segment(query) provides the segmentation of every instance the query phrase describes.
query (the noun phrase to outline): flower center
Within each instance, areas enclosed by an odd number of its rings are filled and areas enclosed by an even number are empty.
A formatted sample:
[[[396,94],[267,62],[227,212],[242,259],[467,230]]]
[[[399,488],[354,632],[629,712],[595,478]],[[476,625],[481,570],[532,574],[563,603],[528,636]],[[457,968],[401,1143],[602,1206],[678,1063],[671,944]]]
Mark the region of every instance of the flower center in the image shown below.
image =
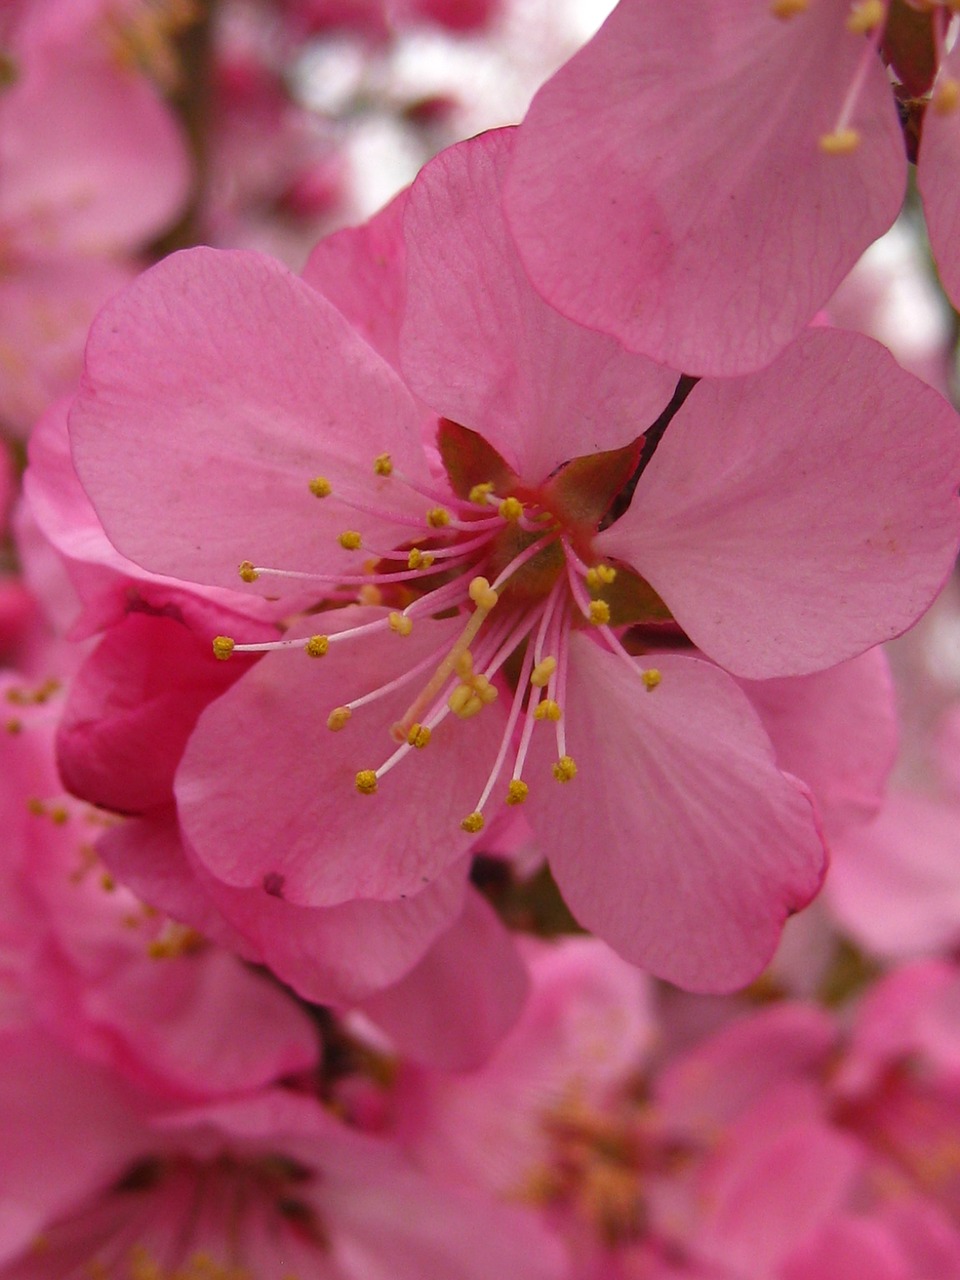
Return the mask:
[[[439,444],[453,492],[436,493],[396,475],[390,458],[384,454],[373,460],[374,475],[398,480],[422,493],[429,505],[419,519],[406,518],[412,536],[400,546],[371,551],[360,528],[345,529],[337,536],[340,546],[362,558],[355,575],[303,575],[242,562],[239,574],[249,583],[264,575],[307,579],[327,588],[318,618],[334,603],[378,605],[374,618],[347,629],[256,644],[239,644],[224,635],[213,640],[216,657],[299,646],[312,658],[322,658],[332,647],[373,632],[391,632],[401,644],[417,625],[457,617],[463,622],[454,639],[384,684],[328,711],[327,726],[333,733],[343,730],[354,715],[404,686],[412,688],[407,708],[388,730],[396,747],[379,765],[358,770],[355,787],[363,796],[376,794],[381,779],[413,753],[427,748],[443,720],[475,718],[505,693],[510,699],[496,757],[473,809],[460,824],[471,835],[484,828],[484,810],[511,756],[512,766],[504,800],[509,806],[523,803],[530,789],[523,775],[535,727],[542,725],[553,734],[557,751],[552,775],[561,784],[573,780],[578,768],[567,748],[564,714],[568,673],[569,636],[574,629],[593,628],[610,648],[627,656],[611,627],[624,600],[643,598],[642,617],[652,595],[622,590],[637,576],[624,568],[593,560],[591,537],[636,466],[641,441],[620,450],[573,460],[536,490],[525,485],[481,438],[454,423],[442,422]],[[338,500],[356,512],[396,521],[399,504],[391,505],[388,487],[376,499],[338,496],[325,476],[310,479],[309,488],[320,501]],[[658,671],[639,672],[648,690],[660,683]]]

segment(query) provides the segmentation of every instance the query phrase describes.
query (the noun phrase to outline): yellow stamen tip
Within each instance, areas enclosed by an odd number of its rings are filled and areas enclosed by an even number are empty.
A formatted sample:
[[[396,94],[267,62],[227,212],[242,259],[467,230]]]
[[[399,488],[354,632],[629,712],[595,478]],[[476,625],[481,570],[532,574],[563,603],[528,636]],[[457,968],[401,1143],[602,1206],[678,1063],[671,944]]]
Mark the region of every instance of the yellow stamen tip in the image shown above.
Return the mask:
[[[424,557],[419,548],[412,548],[408,554],[407,565],[408,569],[413,570],[421,568],[423,563]]]
[[[477,607],[486,610],[494,608],[498,602],[499,597],[497,592],[491,587],[489,582],[485,577],[477,576],[470,582],[468,590],[470,598]]]
[[[556,701],[549,699],[545,699],[538,703],[533,713],[536,720],[549,720],[555,722],[561,720],[562,712],[560,706]]]
[[[383,594],[380,588],[375,584],[364,584],[359,589],[357,595],[359,603],[369,606],[379,606],[383,600]]]
[[[511,496],[506,498],[499,504],[498,511],[501,517],[506,520],[511,522],[515,522],[519,520],[523,514],[524,506],[516,497]]]
[[[223,661],[228,659],[234,651],[235,641],[231,637],[219,635],[213,638],[212,645],[213,653],[216,659]]]
[[[353,530],[346,530],[339,535],[337,540],[342,548],[352,551],[360,549],[362,542],[361,534],[357,531]]]
[[[395,633],[402,636],[408,636],[412,632],[413,626],[413,620],[409,617],[399,612],[394,611],[389,614],[388,623],[391,630]]]
[[[327,719],[327,727],[332,731],[338,731],[342,729],[350,718],[352,713],[350,708],[345,706],[341,706],[334,709],[329,715]]]
[[[238,567],[238,571],[241,578],[244,582],[251,583],[256,580],[259,576],[252,562],[248,560],[243,560]]]
[[[851,128],[845,128],[821,136],[819,140],[820,149],[827,154],[834,155],[849,154],[856,150],[860,142],[860,135],[858,130]]]
[[[498,690],[485,675],[480,674],[475,677],[472,683],[472,687],[476,696],[480,698],[481,702],[486,705],[491,703],[497,699],[498,695]]]
[[[487,505],[487,499],[494,491],[494,485],[490,482],[484,482],[473,486],[470,490],[468,496],[470,502],[476,504],[483,506]]]
[[[885,15],[885,7],[882,0],[859,0],[858,4],[854,3],[846,20],[846,27],[852,34],[865,34],[875,29],[883,22]]]
[[[527,798],[529,791],[528,784],[520,779],[512,779],[509,784],[506,800],[507,804],[513,806],[523,803]]]
[[[481,831],[484,825],[484,819],[482,814],[478,811],[474,811],[462,820],[460,824],[461,828],[466,832],[470,834],[475,834]]]
[[[559,782],[567,782],[573,779],[576,775],[577,771],[577,767],[573,759],[568,755],[563,755],[553,766],[553,776]]]
[[[448,699],[448,708],[461,719],[470,719],[482,710],[484,703],[469,684],[459,684],[451,693]]]
[[[611,616],[610,606],[604,601],[600,600],[591,601],[588,612],[589,621],[594,625],[600,626],[609,624]]]
[[[329,646],[329,636],[319,634],[310,637],[305,645],[305,652],[312,658],[318,658],[324,656],[328,652]]]
[[[407,736],[407,743],[414,748],[421,749],[425,748],[429,743],[431,736],[431,731],[429,727],[416,722],[411,726]]]
[[[427,523],[433,528],[441,528],[449,525],[451,518],[450,512],[442,506],[431,508],[426,514]]]
[[[332,486],[329,480],[325,477],[321,476],[317,476],[310,481],[308,486],[311,493],[318,498],[324,498],[329,496],[332,492]]]
[[[642,681],[648,691],[651,691],[661,684],[662,674],[658,669],[651,668],[646,670],[642,674]]]
[[[808,8],[809,0],[771,0],[770,11],[775,17],[786,20],[804,13]]]
[[[359,771],[356,775],[355,783],[357,791],[361,794],[370,795],[376,793],[378,785],[376,771],[369,769]]]
[[[548,656],[535,665],[530,677],[530,682],[534,687],[543,688],[548,684],[550,678],[556,669],[557,665],[556,657]]]
[[[937,85],[932,100],[932,107],[938,114],[946,115],[955,111],[960,103],[960,82],[952,78],[942,78]]]
[[[378,456],[374,461],[374,471],[376,475],[384,477],[392,475],[393,469],[393,465],[391,457],[387,452]]]

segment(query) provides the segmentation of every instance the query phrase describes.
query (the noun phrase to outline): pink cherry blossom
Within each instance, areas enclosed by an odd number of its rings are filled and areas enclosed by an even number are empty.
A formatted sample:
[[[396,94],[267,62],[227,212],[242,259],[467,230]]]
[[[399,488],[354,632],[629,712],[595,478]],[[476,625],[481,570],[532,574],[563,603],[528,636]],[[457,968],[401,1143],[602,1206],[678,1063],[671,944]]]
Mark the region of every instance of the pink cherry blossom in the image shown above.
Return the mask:
[[[110,537],[134,560],[184,580],[231,587],[239,560],[253,592],[305,591],[346,607],[297,620],[280,643],[220,637],[217,652],[265,652],[261,661],[201,714],[175,778],[179,819],[192,852],[219,882],[249,892],[275,891],[302,907],[417,894],[477,845],[489,807],[526,800],[531,825],[577,918],[630,958],[693,988],[720,989],[748,980],[771,953],[784,917],[810,899],[822,870],[822,852],[803,790],[776,768],[769,742],[745,696],[719,668],[698,658],[632,653],[617,622],[619,575],[629,622],[673,618],[705,655],[750,678],[809,673],[850,657],[912,623],[937,589],[956,551],[958,443],[954,413],[874,345],[853,335],[810,333],[760,376],[694,386],[648,458],[636,436],[662,410],[673,377],[601,336],[564,321],[534,295],[514,258],[497,199],[513,136],[502,130],[448,151],[426,168],[403,205],[407,278],[397,359],[407,386],[314,288],[256,256],[195,251],[162,263],[110,307],[92,332],[84,387],[71,415],[76,462]],[[644,465],[631,506],[606,528],[604,517],[641,457]],[[422,445],[423,405],[443,418],[437,439],[444,467]],[[864,493],[884,494],[882,510],[863,502]],[[504,679],[513,652],[520,670]]]

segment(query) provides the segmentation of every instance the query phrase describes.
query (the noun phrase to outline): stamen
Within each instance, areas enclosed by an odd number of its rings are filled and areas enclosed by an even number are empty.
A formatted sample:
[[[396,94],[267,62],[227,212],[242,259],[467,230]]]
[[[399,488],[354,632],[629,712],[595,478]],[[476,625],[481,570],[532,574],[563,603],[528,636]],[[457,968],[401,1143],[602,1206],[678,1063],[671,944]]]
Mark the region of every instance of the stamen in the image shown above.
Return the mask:
[[[540,688],[546,687],[557,668],[557,661],[555,657],[549,656],[536,663],[530,677],[530,683]]]
[[[462,820],[460,824],[462,829],[466,832],[472,834],[478,833],[483,829],[484,823],[483,815],[478,811],[474,811]]]
[[[383,477],[390,476],[393,471],[393,465],[391,457],[388,453],[383,453],[374,460],[374,473],[379,476]]]
[[[407,741],[409,745],[417,749],[424,749],[428,744],[431,737],[431,730],[429,726],[414,722],[408,734]]]
[[[882,0],[858,0],[851,7],[846,23],[847,30],[854,34],[866,34],[882,24],[885,18],[885,6]]]
[[[807,11],[809,4],[809,0],[771,0],[770,11],[774,16],[783,20],[788,20]]]
[[[347,530],[338,535],[337,541],[343,549],[351,551],[360,549],[362,545],[362,536],[357,530]]]
[[[311,493],[316,497],[321,499],[330,496],[333,490],[331,482],[325,477],[321,476],[317,476],[310,481],[308,486]]]
[[[603,585],[610,585],[616,578],[616,569],[612,566],[604,564],[599,564],[587,570],[585,577],[588,588],[592,591],[599,591]]]
[[[931,102],[934,111],[941,115],[948,115],[955,111],[960,103],[960,81],[950,77],[943,77],[938,80]]]
[[[347,706],[340,706],[331,711],[327,719],[327,727],[332,731],[338,731],[342,729],[350,718],[352,714],[351,708]]]
[[[648,691],[651,691],[661,684],[662,674],[658,669],[654,668],[649,668],[642,672],[641,679]]]
[[[557,702],[549,698],[538,702],[533,714],[536,720],[549,720],[555,722],[560,720],[562,715],[562,710]]]
[[[498,512],[501,517],[509,522],[516,522],[520,520],[524,513],[524,504],[512,495],[500,501],[498,508]]]
[[[469,492],[469,501],[474,504],[486,507],[488,499],[494,492],[495,486],[490,482],[484,482],[473,486]]]
[[[398,612],[394,611],[388,615],[388,625],[391,631],[401,636],[407,636],[411,634],[413,627],[413,619]]]
[[[235,643],[231,637],[219,635],[215,637],[212,642],[213,654],[219,660],[223,661],[228,659],[234,651]]]
[[[563,755],[553,766],[553,776],[559,782],[567,782],[571,780],[576,776],[577,768],[573,759],[568,755]]]
[[[259,578],[259,573],[250,560],[245,560],[240,563],[238,569],[239,575],[244,582],[251,583]]]
[[[308,655],[313,658],[318,658],[326,655],[328,651],[330,642],[328,636],[319,634],[310,637],[305,646],[305,650]]]
[[[529,788],[527,783],[520,779],[511,779],[508,788],[506,799],[506,803],[511,806],[519,805],[525,801],[529,793]]]
[[[819,146],[826,154],[835,155],[849,154],[859,146],[860,133],[850,122],[870,68],[876,58],[890,0],[878,0],[881,10],[879,18],[875,25],[864,30],[869,32],[869,37],[865,42],[854,76],[841,107],[837,121],[832,131],[819,137]],[[870,7],[872,0],[863,0],[863,7]]]
[[[609,624],[611,615],[610,608],[606,601],[600,600],[594,600],[589,603],[587,615],[591,624],[597,626]]]
[[[355,782],[357,791],[361,794],[366,795],[371,795],[376,793],[378,786],[378,779],[377,772],[369,769],[359,771],[356,775]]]

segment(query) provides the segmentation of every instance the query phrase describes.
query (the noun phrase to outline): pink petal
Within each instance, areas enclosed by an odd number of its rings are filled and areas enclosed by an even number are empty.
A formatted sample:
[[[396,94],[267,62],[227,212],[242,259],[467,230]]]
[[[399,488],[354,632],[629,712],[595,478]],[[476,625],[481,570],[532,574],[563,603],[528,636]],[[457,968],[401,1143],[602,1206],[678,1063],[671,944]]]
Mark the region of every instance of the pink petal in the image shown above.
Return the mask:
[[[267,890],[299,905],[330,906],[356,898],[393,899],[418,892],[467,851],[471,842],[459,822],[474,809],[499,745],[504,713],[496,703],[472,720],[445,719],[424,751],[415,750],[381,779],[377,795],[359,795],[355,783],[358,770],[379,768],[396,749],[389,728],[402,717],[429,674],[359,710],[340,733],[332,734],[325,723],[330,711],[391,681],[437,650],[449,648],[463,627],[460,619],[418,621],[409,637],[400,637],[387,630],[332,643],[326,656],[315,661],[298,649],[269,655],[202,714],[177,776],[176,791],[184,832],[202,862],[217,878],[237,887],[269,886]],[[349,607],[323,616],[330,634],[387,617],[385,610]]]
[[[886,782],[897,753],[897,719],[889,667],[883,650],[878,648],[828,670],[803,677],[740,682],[772,740],[780,767],[802,779],[812,790],[821,817],[831,836],[875,816],[883,801]]]
[[[521,1015],[530,983],[511,936],[487,902],[471,888],[461,915],[433,944],[419,964],[399,982],[365,1000],[363,1010],[387,1034],[405,1059],[449,1071],[470,1071],[485,1062]],[[389,904],[394,911],[406,903]],[[428,890],[409,901],[416,903]]]
[[[480,433],[531,486],[544,480],[557,466],[575,456],[626,446],[654,421],[670,399],[678,375],[624,350],[614,340],[577,326],[550,308],[531,287],[506,229],[501,210],[501,187],[516,131],[501,128],[445,150],[424,168],[408,194],[404,222],[407,250],[407,304],[399,347],[403,369],[410,387],[438,413]]]
[[[386,451],[409,477],[423,475],[418,416],[408,393],[393,373],[322,296],[273,260],[253,254],[201,249],[176,254],[157,265],[104,308],[90,333],[84,378],[69,420],[77,468],[110,537],[129,558],[154,570],[193,581],[236,587],[240,560],[288,570],[357,572],[357,557],[336,545],[337,533],[355,526],[359,515],[333,497],[317,500],[307,486],[317,474],[356,490],[386,509],[383,517],[361,516],[372,545],[390,547],[410,532],[395,521],[409,511],[422,516],[426,504],[397,479],[375,480],[373,460]],[[251,588],[277,595],[276,579]]]
[[[626,560],[651,582],[697,647],[732,671],[753,678],[802,674],[830,666],[906,629],[930,603],[954,561],[960,529],[960,428],[955,412],[937,393],[903,370],[881,346],[856,334],[816,330],[806,333],[768,369],[747,379],[699,382],[667,428],[624,516],[594,541],[597,551]]]
[[[144,76],[125,70],[89,32],[84,38],[25,49],[19,79],[0,97],[0,224],[19,252],[69,250],[102,253],[134,248],[159,233],[178,215],[186,199],[191,179],[186,143],[173,115]]]
[[[26,436],[34,422],[55,398],[72,391],[81,370],[84,344],[88,328],[102,303],[133,278],[133,267],[112,260],[80,257],[62,253],[40,257],[14,259],[0,276],[0,420],[19,435]]]
[[[787,915],[805,905],[816,892],[824,871],[824,852],[804,789],[775,767],[771,745],[744,695],[724,673],[699,660],[663,655],[654,659],[663,681],[648,692],[631,666],[575,632],[570,641],[570,682],[565,716],[570,750],[578,766],[577,778],[559,787],[548,777],[528,800],[532,826],[549,855],[561,892],[577,919],[631,961],[685,988],[703,991],[727,991],[751,981],[770,958]],[[541,746],[542,772],[550,771]]]
[[[905,792],[893,792],[877,819],[870,825],[850,830],[835,842],[835,859],[827,884],[827,900],[835,917],[854,938],[873,955],[903,958],[952,950],[960,941],[960,814],[956,805]]]
[[[922,136],[917,168],[917,181],[922,200],[927,227],[940,281],[954,306],[960,305],[960,216],[956,192],[956,174],[960,165],[960,111],[954,110],[944,113],[931,104],[924,115]],[[943,78],[960,79],[960,46],[956,46],[945,59],[941,74]]]
[[[874,59],[859,99],[854,123],[863,137],[852,155],[826,155],[818,138],[831,130],[865,44],[844,30],[845,5],[821,4],[787,23],[772,16],[768,0],[690,0],[680,21],[671,5],[623,0],[596,37],[539,92],[523,125],[506,191],[508,215],[526,266],[546,298],[564,313],[621,339],[627,346],[689,373],[731,375],[764,366],[797,334],[829,296],[865,247],[889,226],[901,207],[906,171],[902,139],[884,67]]]

